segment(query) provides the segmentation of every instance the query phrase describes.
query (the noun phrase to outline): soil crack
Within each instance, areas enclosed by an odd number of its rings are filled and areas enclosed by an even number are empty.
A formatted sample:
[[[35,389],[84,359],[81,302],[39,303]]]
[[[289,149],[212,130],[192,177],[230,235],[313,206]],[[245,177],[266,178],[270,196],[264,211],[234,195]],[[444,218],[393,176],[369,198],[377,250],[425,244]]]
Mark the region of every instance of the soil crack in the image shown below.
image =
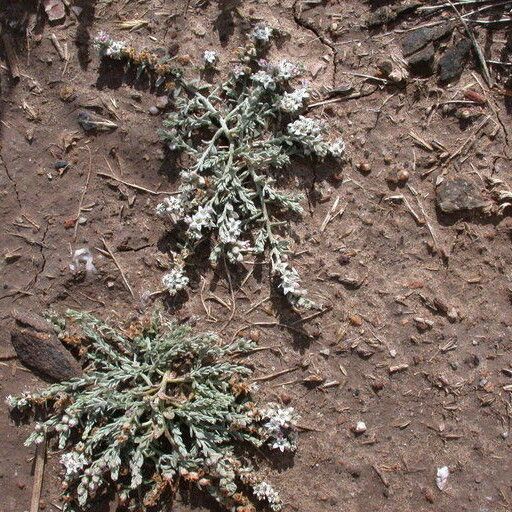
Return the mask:
[[[40,253],[42,260],[42,264],[39,270],[38,270],[34,280],[34,287],[36,286],[40,275],[43,273],[46,267],[47,262],[46,257],[44,253],[45,247],[45,241],[49,228],[49,223],[47,222],[41,241],[39,245],[40,249]]]
[[[8,179],[11,183],[13,187],[18,205],[18,206],[21,210],[21,203],[18,190],[17,188],[17,184],[16,182],[11,175],[2,155],[0,153],[0,161],[5,170],[6,175]]]
[[[337,67],[337,51],[333,42],[326,37],[311,23],[309,21],[302,18],[302,10],[303,4],[302,0],[295,0],[293,7],[293,17],[296,24],[300,27],[310,31],[326,46],[331,50],[332,54],[333,77],[332,78],[332,86],[334,89],[336,85]]]

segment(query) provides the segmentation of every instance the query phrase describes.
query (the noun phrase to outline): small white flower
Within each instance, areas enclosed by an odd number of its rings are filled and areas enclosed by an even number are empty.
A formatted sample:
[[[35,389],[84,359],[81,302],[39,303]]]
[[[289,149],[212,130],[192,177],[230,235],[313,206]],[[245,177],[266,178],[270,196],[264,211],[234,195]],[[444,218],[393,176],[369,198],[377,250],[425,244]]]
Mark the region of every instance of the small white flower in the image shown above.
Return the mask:
[[[322,124],[318,121],[314,119],[303,116],[299,116],[299,119],[291,123],[287,127],[288,133],[297,137],[302,137],[306,136],[311,137],[315,137],[320,136],[324,129]]]
[[[290,113],[295,113],[301,109],[304,105],[304,100],[310,97],[307,88],[303,87],[295,90],[291,93],[285,92],[279,104],[280,109],[285,112]]]
[[[210,67],[214,65],[217,62],[218,58],[217,52],[216,52],[212,50],[206,50],[203,54],[203,60],[205,64],[205,65]]]
[[[283,437],[279,438],[278,437],[275,441],[270,443],[270,447],[273,449],[281,451],[283,453],[286,451],[294,451],[294,449],[289,440]]]
[[[113,40],[106,32],[101,31],[94,40],[94,45],[97,49],[101,56],[106,56],[115,59],[121,59],[123,55],[122,54],[126,47],[126,45],[124,42],[118,41]]]
[[[60,457],[60,462],[65,468],[66,477],[74,476],[80,472],[87,463],[87,461],[83,454],[80,454],[74,451],[72,452],[65,453]]]
[[[196,212],[191,216],[186,217],[185,220],[189,225],[188,233],[190,237],[197,240],[201,239],[203,235],[202,230],[205,228],[210,228],[215,226],[214,217],[213,219],[215,213],[213,209],[209,204],[205,206],[199,206]]]
[[[110,45],[106,48],[104,52],[105,56],[115,59],[119,59],[122,57],[122,53],[126,46],[123,42],[117,41],[112,41]]]
[[[167,215],[175,222],[184,215],[184,209],[182,201],[180,197],[174,196],[166,198],[162,202],[157,205],[156,210],[157,214],[161,216]]]
[[[276,73],[279,78],[286,81],[296,77],[300,74],[300,68],[295,64],[286,60],[282,60],[284,61],[279,62],[276,68]]]
[[[268,502],[272,510],[278,511],[282,508],[282,503],[279,494],[275,491],[271,485],[264,481],[263,481],[253,486],[253,491],[258,500]]]
[[[163,276],[162,281],[163,285],[168,289],[170,295],[174,295],[178,292],[186,287],[189,283],[189,279],[186,275],[183,268],[179,267],[176,267],[169,272]]]
[[[330,154],[335,158],[340,158],[344,155],[345,151],[345,143],[343,139],[339,138],[331,144],[330,143],[329,150]]]
[[[269,42],[273,32],[271,28],[267,26],[263,23],[258,23],[254,28],[250,36],[252,40],[256,42],[265,44]]]
[[[265,89],[272,90],[275,88],[275,82],[274,77],[264,70],[260,70],[252,75],[251,78],[254,82],[260,85]]]
[[[11,409],[13,409],[17,407],[18,405],[18,399],[15,397],[11,395],[8,395],[5,400],[6,405]]]

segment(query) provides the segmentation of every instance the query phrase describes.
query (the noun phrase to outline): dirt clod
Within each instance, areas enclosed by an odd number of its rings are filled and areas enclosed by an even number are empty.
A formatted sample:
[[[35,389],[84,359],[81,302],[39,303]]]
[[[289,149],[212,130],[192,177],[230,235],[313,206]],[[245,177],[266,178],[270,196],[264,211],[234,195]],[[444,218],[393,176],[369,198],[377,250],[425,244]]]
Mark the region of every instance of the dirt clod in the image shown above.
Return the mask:
[[[485,204],[476,190],[474,185],[470,182],[461,178],[456,178],[449,180],[444,180],[438,187],[436,191],[436,200],[438,208],[444,213],[452,213],[477,209],[482,208]]]
[[[433,27],[426,27],[415,30],[407,34],[402,41],[402,48],[404,56],[409,56],[428,45],[428,44],[443,38],[450,34],[453,30],[453,26],[450,22]]]
[[[439,62],[439,78],[441,82],[448,82],[459,78],[461,75],[469,56],[472,45],[471,41],[468,39],[462,39],[444,53]]]
[[[13,314],[15,325],[11,331],[11,342],[21,362],[31,368],[56,381],[68,380],[81,375],[82,369],[78,363],[59,341],[51,325],[42,318],[36,315],[15,310]]]

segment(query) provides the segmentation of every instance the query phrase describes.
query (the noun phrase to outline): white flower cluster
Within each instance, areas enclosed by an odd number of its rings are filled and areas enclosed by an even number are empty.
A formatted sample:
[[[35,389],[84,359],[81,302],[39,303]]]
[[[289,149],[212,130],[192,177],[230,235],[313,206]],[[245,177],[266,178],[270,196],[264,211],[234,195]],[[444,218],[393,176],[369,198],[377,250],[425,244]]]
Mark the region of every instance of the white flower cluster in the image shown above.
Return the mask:
[[[285,92],[280,102],[279,108],[283,111],[289,113],[295,113],[303,108],[305,100],[309,98],[309,93],[306,87],[302,87],[295,90],[291,93]]]
[[[300,286],[300,280],[298,272],[286,262],[281,262],[275,266],[275,271],[277,272],[281,279],[279,286],[283,290],[283,294],[289,299],[290,303],[297,306],[306,308],[311,306],[313,304],[306,297],[307,291]]]
[[[187,233],[192,239],[199,240],[203,237],[202,228],[210,228],[215,226],[214,215],[215,213],[213,209],[209,204],[204,206],[199,206],[195,213],[191,216],[185,217],[185,221],[189,226]]]
[[[279,495],[277,491],[275,491],[271,485],[264,481],[263,481],[253,486],[253,491],[258,500],[263,501],[267,501],[273,511],[279,511],[282,507],[282,503]]]
[[[271,90],[275,89],[276,85],[274,77],[268,72],[263,70],[259,70],[259,71],[253,74],[251,78],[255,83],[261,85],[264,89]]]
[[[84,455],[75,451],[71,451],[63,454],[60,459],[60,463],[64,466],[66,479],[70,479],[70,477],[74,477],[76,475],[84,468],[87,463],[87,461]]]
[[[243,253],[249,251],[249,242],[247,241],[240,240],[241,232],[241,222],[238,215],[234,210],[232,205],[228,203],[225,209],[226,213],[222,220],[218,225],[219,231],[219,238],[221,243],[230,246],[226,253],[229,261],[233,263],[238,262],[243,262]]]
[[[265,428],[269,441],[269,447],[280,450],[281,452],[288,451],[295,451],[296,447],[296,432],[294,431],[297,419],[297,415],[292,407],[286,408],[281,408],[276,404],[270,403],[267,409],[263,410],[261,414],[267,420],[263,426]]]
[[[170,295],[174,295],[178,292],[184,289],[189,283],[189,279],[186,275],[183,268],[178,266],[179,267],[174,268],[164,275],[162,279],[162,283],[169,292]]]
[[[330,144],[330,154],[335,158],[340,158],[344,156],[346,147],[345,144],[344,140],[341,138],[339,138]]]
[[[303,116],[299,116],[299,119],[296,120],[288,125],[287,128],[288,133],[293,136],[299,138],[311,137],[312,138],[320,138],[324,130],[323,124],[314,119]]]
[[[121,59],[124,51],[126,47],[125,43],[121,41],[116,41],[109,36],[105,31],[100,31],[94,40],[93,44],[99,52],[101,56],[109,57],[115,59]]]
[[[206,66],[211,67],[216,63],[218,59],[218,53],[212,50],[205,50],[203,54],[203,60]]]
[[[276,67],[275,72],[278,78],[282,80],[287,81],[300,75],[301,71],[299,67],[295,64],[286,60],[279,62]]]
[[[175,223],[184,216],[185,213],[182,202],[180,198],[176,196],[172,196],[165,199],[157,205],[156,210],[157,214],[161,216],[168,215],[172,220]]]
[[[253,41],[261,44],[265,44],[269,43],[273,30],[269,27],[263,23],[259,23],[254,26],[252,33],[251,31],[250,37]]]
[[[325,131],[324,125],[320,122],[314,119],[308,118],[300,115],[298,119],[287,126],[288,133],[294,137],[299,144],[303,147],[305,154],[315,154],[320,158],[324,158],[329,155],[335,158],[339,158],[344,155],[345,145],[341,138],[332,143],[326,141],[323,135]]]

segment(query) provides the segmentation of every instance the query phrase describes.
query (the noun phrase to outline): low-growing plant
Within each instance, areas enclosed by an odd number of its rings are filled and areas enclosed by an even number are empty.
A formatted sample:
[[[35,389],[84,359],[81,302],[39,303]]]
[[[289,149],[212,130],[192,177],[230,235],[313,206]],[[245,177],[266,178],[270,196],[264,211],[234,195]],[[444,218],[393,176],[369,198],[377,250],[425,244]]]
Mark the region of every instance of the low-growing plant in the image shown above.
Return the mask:
[[[158,314],[148,321],[134,324],[125,330],[118,330],[85,313],[70,311],[67,316],[77,322],[84,335],[83,343],[87,365],[83,376],[53,385],[42,391],[7,398],[8,405],[19,412],[33,415],[38,423],[25,444],[42,443],[46,438],[57,437],[59,449],[66,449],[60,459],[63,468],[64,512],[95,510],[95,500],[115,491],[122,507],[129,511],[162,510],[183,483],[188,483],[209,494],[229,511],[248,512],[254,510],[254,501],[263,500],[275,511],[281,510],[281,501],[277,492],[257,474],[250,462],[252,448],[265,446],[282,451],[295,449],[294,410],[273,404],[259,407],[251,399],[250,368],[236,360],[254,349],[254,343],[243,339],[224,344],[213,334],[193,334],[188,326],[165,322]]]
[[[191,95],[183,95],[177,98],[174,112],[166,118],[162,137],[171,149],[186,153],[192,163],[180,172],[181,184],[178,195],[173,196],[158,205],[158,212],[186,228],[184,238],[174,258],[174,266],[164,278],[165,285],[172,295],[184,288],[188,282],[186,267],[187,260],[206,237],[214,241],[209,260],[215,264],[224,256],[231,264],[242,263],[247,255],[260,255],[268,248],[272,275],[279,279],[279,287],[293,306],[308,307],[312,305],[300,283],[298,274],[288,259],[289,243],[284,233],[283,212],[302,213],[299,196],[278,189],[271,171],[289,166],[291,156],[342,157],[345,143],[340,139],[330,142],[325,138],[326,128],[318,121],[301,115],[309,93],[304,83],[295,89],[289,82],[300,75],[299,67],[285,60],[274,64],[258,59],[262,41],[257,40],[243,49],[240,63],[225,82],[207,94],[196,91]]]
[[[306,84],[291,85],[300,75],[300,67],[285,60],[273,64],[261,58],[270,43],[272,29],[260,24],[255,27],[250,36],[251,40],[240,52],[240,61],[222,84],[208,91],[187,87],[183,80],[172,112],[165,121],[161,136],[171,150],[185,153],[190,163],[180,174],[181,182],[178,192],[158,205],[157,212],[170,220],[175,225],[184,227],[184,235],[173,254],[173,268],[162,279],[171,296],[186,288],[190,280],[186,268],[190,258],[206,238],[214,242],[209,258],[215,265],[223,256],[232,264],[241,264],[248,255],[261,255],[268,249],[272,276],[277,277],[279,288],[293,306],[305,308],[314,305],[306,296],[306,290],[301,287],[298,273],[289,260],[290,245],[286,235],[285,212],[301,214],[300,195],[278,190],[273,171],[290,167],[292,157],[343,158],[346,147],[342,139],[328,140],[326,126],[318,120],[303,116],[309,94]],[[98,45],[104,56],[127,56],[126,45],[103,36]],[[206,51],[203,58],[212,65],[217,61],[217,54]]]

